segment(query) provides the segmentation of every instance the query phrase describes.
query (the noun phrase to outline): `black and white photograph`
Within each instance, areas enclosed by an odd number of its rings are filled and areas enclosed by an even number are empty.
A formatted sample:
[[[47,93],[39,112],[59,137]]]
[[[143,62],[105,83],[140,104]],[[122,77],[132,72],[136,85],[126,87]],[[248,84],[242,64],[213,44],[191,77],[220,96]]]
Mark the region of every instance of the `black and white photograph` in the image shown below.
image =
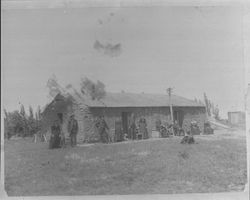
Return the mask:
[[[250,83],[247,79],[250,74],[246,66],[250,64],[246,54],[250,49],[247,36],[250,32],[245,25],[249,23],[250,9],[243,4],[168,4],[161,1],[142,1],[36,0],[1,0],[1,8],[1,128],[1,196],[6,197],[22,197],[57,196],[70,199],[74,196],[91,197],[99,196],[104,197],[140,198],[161,195],[192,199],[192,195],[199,194],[201,199],[249,199],[248,175],[249,171],[248,159],[250,126],[248,125],[250,118],[249,104]]]

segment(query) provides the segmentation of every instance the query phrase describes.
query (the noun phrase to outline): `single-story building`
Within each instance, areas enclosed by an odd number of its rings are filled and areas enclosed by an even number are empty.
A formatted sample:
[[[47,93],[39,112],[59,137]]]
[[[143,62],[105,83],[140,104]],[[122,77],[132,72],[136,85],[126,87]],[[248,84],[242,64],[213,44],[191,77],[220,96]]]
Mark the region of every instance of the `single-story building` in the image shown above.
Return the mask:
[[[105,97],[100,100],[93,100],[75,91],[73,93],[66,95],[58,94],[51,103],[46,106],[42,114],[45,127],[49,127],[54,120],[60,119],[63,125],[63,131],[68,134],[67,131],[67,125],[71,114],[74,114],[79,124],[79,130],[78,139],[88,142],[97,139],[99,136],[95,127],[95,121],[99,116],[103,115],[111,131],[115,132],[120,130],[123,134],[128,132],[128,130],[131,120],[132,115],[137,123],[141,117],[146,118],[148,132],[150,137],[153,130],[155,130],[155,121],[160,119],[163,122],[170,122],[170,107],[168,95],[156,94],[147,94],[143,93],[139,94],[123,92],[119,93],[106,93]],[[206,120],[206,111],[205,106],[192,100],[187,99],[183,97],[172,95],[171,100],[173,111],[174,120],[178,121],[179,125],[187,131],[190,127],[190,122],[193,120],[197,121],[201,131],[203,131],[204,123]]]
[[[241,111],[235,111],[231,112],[228,112],[228,122],[233,125],[238,125],[245,124],[245,112]]]

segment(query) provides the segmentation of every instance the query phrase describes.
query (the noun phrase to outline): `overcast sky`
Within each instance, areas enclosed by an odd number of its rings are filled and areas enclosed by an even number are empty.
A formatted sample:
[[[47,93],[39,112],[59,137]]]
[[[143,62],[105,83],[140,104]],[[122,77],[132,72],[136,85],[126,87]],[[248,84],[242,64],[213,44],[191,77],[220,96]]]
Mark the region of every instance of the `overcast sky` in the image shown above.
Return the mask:
[[[227,110],[244,110],[244,77],[243,54],[242,23],[241,9],[236,7],[134,7],[129,8],[92,8],[70,9],[16,10],[12,9],[3,11],[2,24],[2,40],[3,106],[8,110],[19,109],[19,101],[26,106],[43,106],[49,102],[46,85],[48,78],[55,74],[59,82],[63,85],[70,83],[78,87],[81,77],[87,76],[92,79],[101,81],[105,83],[107,91],[119,92],[123,90],[129,92],[162,93],[166,95],[166,87],[173,86],[175,94],[192,99],[196,98],[203,99],[203,92],[206,92],[208,97],[221,108],[222,116],[226,116]],[[96,41],[101,44],[100,48],[93,48]]]

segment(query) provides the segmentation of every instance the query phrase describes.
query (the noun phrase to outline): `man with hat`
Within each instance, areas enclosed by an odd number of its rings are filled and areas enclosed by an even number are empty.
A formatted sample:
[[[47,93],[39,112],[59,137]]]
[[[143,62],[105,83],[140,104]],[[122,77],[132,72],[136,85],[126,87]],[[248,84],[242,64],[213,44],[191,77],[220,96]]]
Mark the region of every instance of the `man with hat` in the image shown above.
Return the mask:
[[[68,131],[70,135],[71,143],[72,148],[74,146],[76,146],[77,140],[78,127],[78,123],[76,119],[75,120],[74,115],[73,113],[70,117],[70,119],[68,123]]]

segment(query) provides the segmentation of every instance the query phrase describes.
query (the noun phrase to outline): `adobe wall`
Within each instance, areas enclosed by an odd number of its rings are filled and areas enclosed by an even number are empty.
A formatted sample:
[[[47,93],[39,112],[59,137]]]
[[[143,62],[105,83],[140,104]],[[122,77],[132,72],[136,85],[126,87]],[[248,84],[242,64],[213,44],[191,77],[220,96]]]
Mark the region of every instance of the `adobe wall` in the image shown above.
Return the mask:
[[[68,115],[69,117],[72,112],[73,113],[78,123],[79,131],[77,137],[77,139],[79,143],[86,142],[94,141],[99,139],[99,135],[98,134],[95,125],[95,119],[93,115],[90,111],[89,107],[86,106],[80,103],[75,103],[68,107]],[[69,121],[69,118],[68,117],[67,122]]]
[[[63,115],[63,131],[65,131],[64,128],[64,124],[66,120],[67,122],[67,116],[69,112],[68,109],[72,105],[66,104],[62,105],[56,104],[52,106],[50,106],[50,107],[44,115],[42,116],[43,120],[43,130],[45,131],[50,130],[50,129],[54,122],[59,120],[57,113],[62,113]]]
[[[114,130],[115,126],[115,121],[122,121],[122,112],[129,112],[134,113],[135,119],[137,124],[141,117],[143,117],[146,119],[148,128],[150,130],[155,129],[155,119],[159,118],[163,121],[168,121],[166,120],[170,119],[170,115],[168,109],[152,108],[105,108],[91,108],[91,112],[92,112],[94,117],[99,117],[97,116],[103,115],[105,116],[105,120],[108,124],[109,128]]]
[[[122,112],[129,112],[134,113],[135,118],[137,125],[139,120],[142,117],[146,119],[149,136],[151,136],[152,129],[153,130],[155,130],[155,123],[157,119],[160,119],[164,124],[171,121],[170,113],[170,109],[167,107],[152,107],[148,108],[144,107],[140,107],[134,108],[129,107],[127,108],[91,108],[90,110],[92,114],[93,118],[97,118],[98,116],[103,115],[105,116],[105,120],[108,124],[109,128],[114,130],[115,126],[115,121],[122,120]],[[205,108],[197,108],[180,107],[176,108],[173,108],[173,110],[179,110],[183,111],[184,116],[183,123],[183,127],[187,132],[190,128],[190,124],[192,120],[193,120],[197,121],[201,131],[203,131],[204,123],[206,119]]]
[[[45,115],[43,117],[43,131],[46,132],[47,132],[48,129],[50,132],[50,128],[54,121],[59,120],[58,115],[56,114],[61,113],[63,114],[63,118],[62,131],[66,137],[69,137],[68,128],[67,130],[69,119],[70,121],[70,117],[73,113],[75,116],[75,118],[78,122],[79,130],[78,137],[78,141],[83,141],[85,137],[85,132],[84,128],[85,128],[83,117],[84,115],[78,104],[66,102],[62,102],[64,103],[57,103],[49,108]]]
[[[186,132],[190,130],[190,124],[193,120],[197,122],[199,127],[202,133],[204,129],[204,124],[206,120],[206,113],[205,108],[196,108],[184,107],[182,108],[176,108],[173,110],[182,110],[184,114],[183,124],[182,127]]]
[[[115,121],[122,121],[122,112],[129,112],[134,113],[135,119],[137,124],[141,117],[145,118],[147,122],[147,126],[150,138],[153,129],[155,131],[155,123],[157,119],[161,120],[163,124],[170,121],[170,111],[169,107],[149,107],[151,108],[144,107],[130,108],[132,107],[118,108],[90,108],[81,104],[74,103],[61,106],[57,107],[55,110],[51,110],[49,114],[47,114],[46,119],[49,128],[49,122],[53,122],[57,117],[57,113],[63,113],[63,132],[68,136],[69,134],[67,128],[68,122],[71,114],[74,114],[79,126],[78,140],[81,144],[81,142],[88,142],[100,139],[100,137],[95,126],[96,119],[101,115],[104,115],[107,123],[112,132],[115,128]],[[203,130],[204,123],[206,119],[205,108],[173,107],[173,110],[180,110],[184,113],[183,127],[187,132],[190,128],[190,123],[193,119],[197,121],[202,132]]]

